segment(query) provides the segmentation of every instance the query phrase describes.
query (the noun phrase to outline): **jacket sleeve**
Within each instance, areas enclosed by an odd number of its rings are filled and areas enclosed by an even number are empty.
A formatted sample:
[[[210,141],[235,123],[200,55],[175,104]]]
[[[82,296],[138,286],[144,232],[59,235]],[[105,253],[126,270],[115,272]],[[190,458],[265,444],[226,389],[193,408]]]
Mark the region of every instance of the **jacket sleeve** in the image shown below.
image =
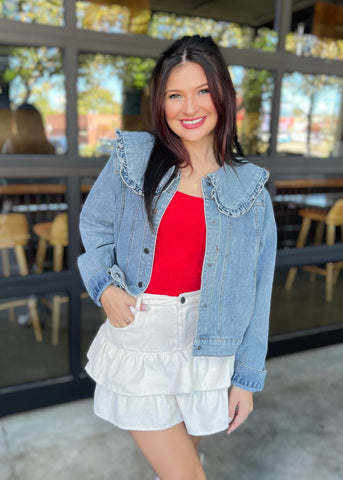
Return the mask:
[[[259,391],[263,389],[266,372],[265,367],[265,361],[268,345],[268,334],[271,296],[275,264],[276,248],[276,241],[277,235],[272,203],[269,193],[264,189],[265,203],[265,209],[264,218],[261,227],[261,236],[256,271],[256,285],[255,304],[252,316],[242,341],[236,353],[235,360],[235,370],[232,380],[232,384],[249,391]]]
[[[125,288],[125,278],[124,274],[116,264],[116,257],[114,231],[114,209],[118,206],[119,209],[122,184],[118,173],[115,168],[114,161],[117,158],[114,150],[112,155],[95,182],[87,198],[80,215],[80,232],[85,251],[78,259],[78,265],[83,281],[88,292],[91,297],[98,306],[102,306],[99,300],[102,293],[107,286],[111,284]]]

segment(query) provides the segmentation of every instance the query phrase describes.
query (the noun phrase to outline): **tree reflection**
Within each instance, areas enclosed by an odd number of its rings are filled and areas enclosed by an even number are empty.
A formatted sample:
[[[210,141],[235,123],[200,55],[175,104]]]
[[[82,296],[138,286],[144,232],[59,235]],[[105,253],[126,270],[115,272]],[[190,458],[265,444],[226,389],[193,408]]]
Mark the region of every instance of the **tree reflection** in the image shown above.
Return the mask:
[[[147,102],[146,87],[155,63],[152,59],[146,58],[113,56],[97,53],[99,54],[80,54],[78,88],[79,136],[79,153],[84,156],[97,155],[106,153],[105,139],[112,138],[115,128],[121,128],[127,130],[146,130],[150,128],[150,121]]]
[[[32,23],[38,23],[50,25],[61,26],[64,24],[64,9],[63,0],[0,0],[0,16],[10,19],[23,22]]]
[[[63,65],[61,51],[56,48],[41,47],[37,48],[31,47],[9,47],[9,53],[7,59],[7,66],[2,75],[1,81],[7,92],[7,97],[12,113],[13,122],[11,135],[12,141],[17,135],[14,127],[16,123],[15,118],[20,115],[17,107],[30,104],[32,116],[34,111],[39,112],[40,124],[40,131],[44,132],[43,123],[45,126],[46,134],[56,147],[56,152],[60,154],[66,152],[65,121],[65,97]],[[20,151],[8,146],[2,153],[30,153],[31,149],[25,148]],[[38,115],[34,120],[38,129]],[[38,137],[37,131],[32,140]],[[41,147],[37,153],[43,152]],[[27,140],[26,145],[30,144]],[[21,132],[18,132],[19,137]]]
[[[303,74],[296,72],[284,76],[282,88],[281,113],[279,121],[279,139],[278,150],[294,154],[312,155],[322,157],[326,157],[332,154],[335,146],[335,142],[339,136],[339,119],[343,116],[342,105],[343,79],[332,76]]]
[[[46,97],[53,88],[56,81],[61,89],[61,84],[63,69],[62,59],[60,50],[56,48],[41,47],[37,48],[33,47],[19,47],[17,48],[12,48],[9,57],[9,64],[4,73],[4,78],[7,83],[11,83],[11,90],[15,90],[15,94],[12,95],[13,101],[17,104],[28,102],[29,96]]]

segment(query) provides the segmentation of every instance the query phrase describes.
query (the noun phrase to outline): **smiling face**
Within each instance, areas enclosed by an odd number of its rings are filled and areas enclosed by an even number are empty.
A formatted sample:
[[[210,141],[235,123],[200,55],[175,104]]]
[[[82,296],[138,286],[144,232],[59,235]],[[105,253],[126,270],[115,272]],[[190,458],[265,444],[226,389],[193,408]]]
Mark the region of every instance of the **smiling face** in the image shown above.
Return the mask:
[[[208,88],[208,81],[205,73],[202,67],[198,64],[194,62],[185,62],[173,68],[171,71],[167,81],[164,102],[164,107],[165,119],[169,127],[182,141],[185,146],[189,143],[202,143],[206,148],[209,144],[213,145],[214,131],[217,122],[218,116]]]

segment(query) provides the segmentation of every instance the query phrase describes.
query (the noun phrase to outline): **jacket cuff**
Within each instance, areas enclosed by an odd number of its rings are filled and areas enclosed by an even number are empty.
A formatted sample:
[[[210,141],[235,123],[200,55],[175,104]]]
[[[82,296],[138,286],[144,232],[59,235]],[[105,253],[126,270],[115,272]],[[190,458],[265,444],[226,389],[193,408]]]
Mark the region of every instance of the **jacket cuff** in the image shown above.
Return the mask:
[[[266,370],[257,370],[246,366],[242,363],[236,360],[235,363],[235,369],[234,374],[231,380],[231,383],[236,386],[245,390],[253,392],[259,391],[263,390],[266,373]]]
[[[115,284],[113,278],[108,274],[107,269],[103,267],[96,271],[94,275],[91,278],[87,287],[88,292],[91,297],[96,304],[100,307],[102,306],[100,302],[100,298],[104,290],[111,284]]]

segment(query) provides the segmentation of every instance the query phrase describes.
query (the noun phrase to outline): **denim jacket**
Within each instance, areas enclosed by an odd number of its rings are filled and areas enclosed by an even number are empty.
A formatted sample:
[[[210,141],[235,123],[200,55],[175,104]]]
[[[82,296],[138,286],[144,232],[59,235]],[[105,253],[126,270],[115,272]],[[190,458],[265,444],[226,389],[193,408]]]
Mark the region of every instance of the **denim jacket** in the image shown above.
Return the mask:
[[[206,223],[206,245],[202,273],[197,333],[192,346],[192,355],[223,356],[235,355],[235,371],[231,382],[245,390],[254,391],[262,390],[265,376],[265,359],[267,350],[270,303],[276,251],[276,229],[271,199],[264,186],[269,176],[267,171],[246,161],[233,169],[227,165],[201,179]],[[143,199],[143,176],[155,138],[146,132],[117,132],[117,139],[111,156],[92,188],[83,207],[80,218],[80,229],[85,251],[77,260],[82,278],[91,297],[100,306],[99,299],[104,289],[111,283],[136,296],[148,287],[152,269],[157,230],[162,217],[178,186],[180,178],[179,172],[163,192],[163,186],[174,170],[174,166],[166,173],[156,192],[154,214],[154,230],[149,227]]]

